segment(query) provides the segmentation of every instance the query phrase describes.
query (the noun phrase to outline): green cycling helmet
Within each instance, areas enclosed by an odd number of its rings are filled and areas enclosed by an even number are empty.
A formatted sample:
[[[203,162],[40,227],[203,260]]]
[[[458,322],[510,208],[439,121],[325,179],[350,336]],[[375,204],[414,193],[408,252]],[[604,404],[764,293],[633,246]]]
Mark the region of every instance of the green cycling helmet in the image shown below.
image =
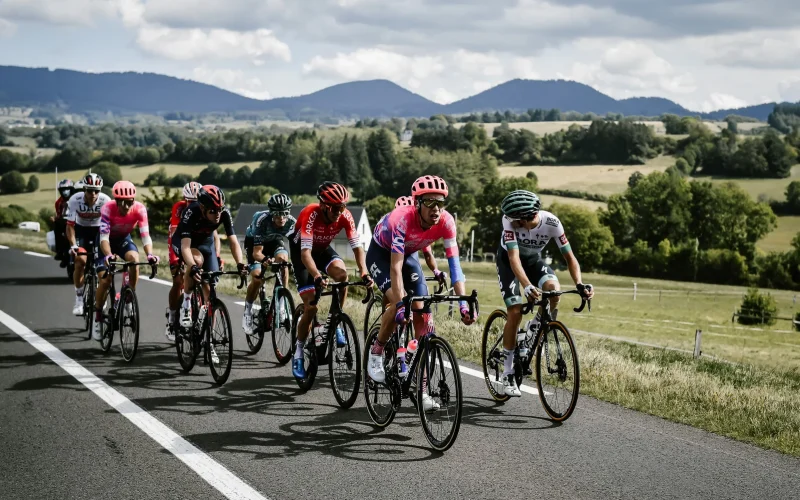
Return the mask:
[[[526,218],[534,215],[539,212],[541,205],[541,201],[537,195],[527,190],[515,190],[508,194],[501,202],[501,211],[508,217],[514,219]]]
[[[285,212],[290,210],[292,206],[292,202],[289,196],[285,194],[280,193],[274,195],[269,199],[267,203],[268,209],[272,212]]]

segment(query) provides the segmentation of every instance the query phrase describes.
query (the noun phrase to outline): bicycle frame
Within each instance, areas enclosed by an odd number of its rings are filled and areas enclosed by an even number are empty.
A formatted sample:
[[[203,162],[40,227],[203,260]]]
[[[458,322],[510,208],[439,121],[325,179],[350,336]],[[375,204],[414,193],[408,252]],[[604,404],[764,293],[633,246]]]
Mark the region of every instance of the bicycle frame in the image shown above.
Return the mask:
[[[318,304],[321,297],[328,296],[333,296],[331,307],[326,318],[325,336],[322,340],[322,343],[317,345],[317,355],[318,363],[322,365],[327,363],[329,353],[327,351],[328,342],[327,337],[330,333],[329,328],[330,324],[338,321],[343,313],[339,299],[339,291],[351,286],[364,286],[367,290],[367,294],[361,304],[367,304],[373,300],[374,294],[373,287],[369,285],[364,281],[353,282],[345,281],[343,282],[335,282],[328,285],[328,291],[316,286],[314,298],[308,305],[315,306]],[[314,334],[312,322],[312,329],[310,333],[313,337]],[[319,348],[323,348],[321,353]]]
[[[258,278],[262,283],[259,292],[259,298],[262,305],[266,300],[266,295],[265,286],[267,281],[275,279],[272,292],[272,298],[269,311],[264,311],[265,317],[269,317],[270,311],[275,312],[274,311],[279,288],[286,288],[281,275],[281,270],[284,268],[288,268],[291,272],[293,265],[289,262],[280,262],[270,264],[271,268],[270,270],[272,274],[269,276],[265,277],[265,266],[262,264],[262,271]],[[270,329],[274,328],[275,324],[269,326]]]

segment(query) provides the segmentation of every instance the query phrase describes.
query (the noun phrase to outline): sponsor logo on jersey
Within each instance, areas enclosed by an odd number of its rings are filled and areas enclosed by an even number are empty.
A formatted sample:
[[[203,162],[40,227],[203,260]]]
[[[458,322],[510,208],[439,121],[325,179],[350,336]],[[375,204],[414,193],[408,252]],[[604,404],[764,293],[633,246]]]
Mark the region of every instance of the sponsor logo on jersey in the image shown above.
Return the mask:
[[[558,219],[554,217],[547,217],[545,221],[545,224],[555,227],[558,227],[559,223]]]
[[[559,236],[559,240],[562,246],[568,244],[568,241],[565,235],[566,234],[563,234]]]
[[[381,272],[376,263],[373,263],[371,267],[369,269],[370,274],[374,276],[381,274]]]
[[[315,209],[309,216],[309,218],[305,228],[306,233],[312,233],[315,220],[317,216],[317,212]]]
[[[504,233],[503,238],[504,242],[507,242],[512,241],[515,239],[514,232],[509,230],[505,230]]]
[[[410,277],[412,282],[415,282],[419,280],[419,274],[417,273],[412,273]]]

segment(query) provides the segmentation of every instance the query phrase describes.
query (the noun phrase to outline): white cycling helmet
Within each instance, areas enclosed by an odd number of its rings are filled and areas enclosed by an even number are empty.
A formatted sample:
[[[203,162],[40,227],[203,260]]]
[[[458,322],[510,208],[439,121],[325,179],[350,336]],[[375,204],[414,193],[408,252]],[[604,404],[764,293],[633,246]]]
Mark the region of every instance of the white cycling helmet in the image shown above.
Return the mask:
[[[186,184],[183,188],[183,195],[184,199],[188,200],[193,201],[197,200],[200,188],[202,187],[200,183],[192,181]]]

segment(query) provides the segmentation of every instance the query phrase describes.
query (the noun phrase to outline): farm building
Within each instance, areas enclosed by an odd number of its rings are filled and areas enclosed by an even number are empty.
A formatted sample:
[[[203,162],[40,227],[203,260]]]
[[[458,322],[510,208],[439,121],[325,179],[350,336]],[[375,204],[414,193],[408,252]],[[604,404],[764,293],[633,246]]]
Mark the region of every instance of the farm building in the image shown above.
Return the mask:
[[[251,222],[254,215],[257,211],[267,210],[267,206],[260,204],[242,204],[239,209],[234,222],[234,232],[243,244],[245,232],[247,227]],[[367,250],[372,239],[372,230],[367,215],[366,210],[361,206],[348,206],[348,210],[351,212],[356,223],[356,228],[360,238],[360,242],[364,249]],[[354,255],[344,231],[342,231],[336,236],[331,245],[336,252],[341,256],[345,258],[354,259]],[[293,206],[291,210],[291,215],[297,219],[304,206]]]

